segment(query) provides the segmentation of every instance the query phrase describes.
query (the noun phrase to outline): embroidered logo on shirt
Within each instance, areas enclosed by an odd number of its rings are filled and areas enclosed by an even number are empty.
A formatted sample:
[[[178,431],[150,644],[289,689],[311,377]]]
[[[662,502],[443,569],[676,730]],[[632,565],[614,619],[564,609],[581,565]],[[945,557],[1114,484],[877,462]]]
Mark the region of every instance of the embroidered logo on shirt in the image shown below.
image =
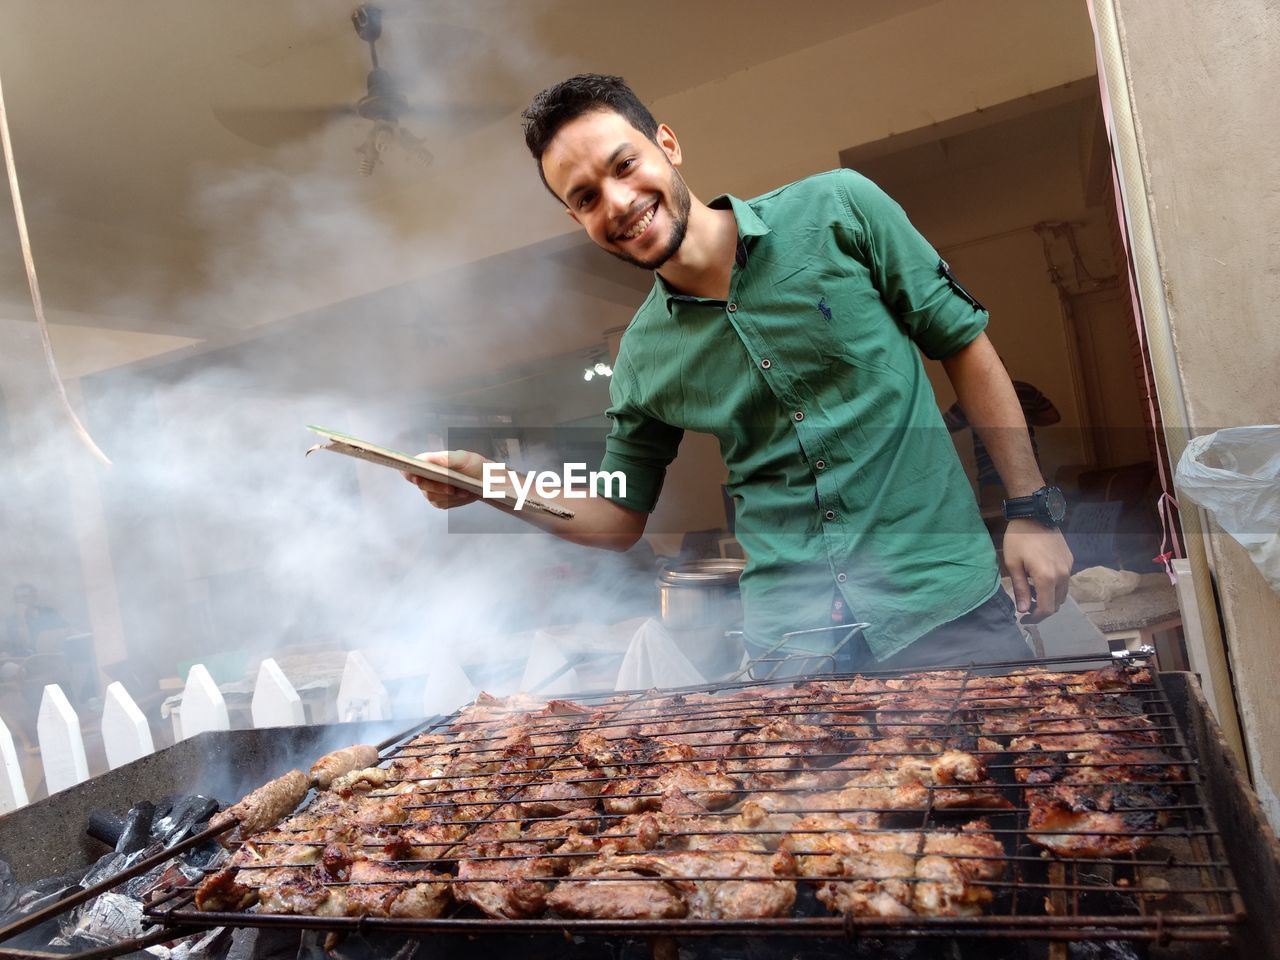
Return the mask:
[[[824,297],[822,297],[817,305],[817,309],[819,310],[826,320],[831,321],[833,318],[833,314]]]

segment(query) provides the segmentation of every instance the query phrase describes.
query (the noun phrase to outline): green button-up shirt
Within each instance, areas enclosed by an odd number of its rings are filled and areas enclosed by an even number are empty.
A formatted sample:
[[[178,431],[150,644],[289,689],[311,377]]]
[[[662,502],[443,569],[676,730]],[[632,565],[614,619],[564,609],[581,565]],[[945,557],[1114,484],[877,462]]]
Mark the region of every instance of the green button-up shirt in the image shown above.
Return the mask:
[[[828,626],[837,590],[855,619],[871,624],[864,633],[872,653],[882,659],[987,600],[999,584],[994,551],[919,357],[946,358],[970,343],[986,326],[987,314],[954,280],[934,249],[912,226],[901,208],[868,180],[847,169],[805,178],[747,202],[725,195],[710,205],[733,210],[740,240],[727,301],[681,296],[659,278],[623,337],[611,384],[612,422],[602,469],[626,473],[626,496],[613,499],[634,510],[651,512],[685,429],[714,435],[719,441],[736,510],[736,535],[749,558],[741,582],[747,638],[756,647],[773,646],[787,632]],[[832,642],[832,633],[793,639],[791,649],[820,652]]]

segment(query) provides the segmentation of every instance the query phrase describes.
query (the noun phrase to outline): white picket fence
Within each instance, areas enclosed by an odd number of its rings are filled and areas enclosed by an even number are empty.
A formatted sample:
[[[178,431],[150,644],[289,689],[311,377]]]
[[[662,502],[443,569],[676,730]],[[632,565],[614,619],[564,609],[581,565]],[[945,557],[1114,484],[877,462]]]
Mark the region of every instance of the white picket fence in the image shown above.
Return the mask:
[[[52,794],[90,778],[80,717],[58,684],[45,686],[37,722],[39,751],[47,791]],[[149,721],[121,683],[115,681],[104,692],[100,729],[109,769],[113,769],[155,752]],[[392,698],[366,657],[358,651],[349,652],[335,699],[338,721],[392,720]],[[175,739],[184,739],[202,732],[231,729],[230,713],[223,695],[204,664],[191,666],[175,718]],[[261,662],[251,702],[251,725],[259,728],[307,723],[302,699],[274,659],[267,659]],[[438,656],[427,675],[421,701],[421,717],[450,712],[474,698],[477,691],[456,659]],[[0,815],[23,806],[30,801],[11,731],[0,718]],[[535,650],[520,687],[527,690],[564,662],[557,651]],[[562,676],[554,693],[572,693]]]

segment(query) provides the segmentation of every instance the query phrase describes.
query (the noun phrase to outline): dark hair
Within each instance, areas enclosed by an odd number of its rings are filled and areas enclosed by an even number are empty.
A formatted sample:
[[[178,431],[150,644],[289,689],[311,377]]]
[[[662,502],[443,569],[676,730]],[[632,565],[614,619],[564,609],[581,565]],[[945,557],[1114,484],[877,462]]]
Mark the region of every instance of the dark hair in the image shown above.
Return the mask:
[[[558,83],[540,92],[521,115],[526,144],[537,164],[539,175],[544,185],[555,196],[545,177],[542,164],[542,156],[550,142],[564,125],[591,111],[608,110],[618,113],[651,141],[656,143],[658,125],[655,118],[621,77],[596,74],[579,74]]]

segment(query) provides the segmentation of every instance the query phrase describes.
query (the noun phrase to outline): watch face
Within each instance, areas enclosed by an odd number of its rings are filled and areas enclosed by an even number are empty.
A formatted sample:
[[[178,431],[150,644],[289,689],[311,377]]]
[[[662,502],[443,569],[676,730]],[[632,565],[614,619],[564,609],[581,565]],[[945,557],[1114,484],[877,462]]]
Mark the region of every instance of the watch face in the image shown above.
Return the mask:
[[[1061,490],[1056,487],[1047,487],[1044,492],[1044,504],[1050,520],[1055,523],[1061,523],[1065,516],[1066,508],[1065,498]]]

